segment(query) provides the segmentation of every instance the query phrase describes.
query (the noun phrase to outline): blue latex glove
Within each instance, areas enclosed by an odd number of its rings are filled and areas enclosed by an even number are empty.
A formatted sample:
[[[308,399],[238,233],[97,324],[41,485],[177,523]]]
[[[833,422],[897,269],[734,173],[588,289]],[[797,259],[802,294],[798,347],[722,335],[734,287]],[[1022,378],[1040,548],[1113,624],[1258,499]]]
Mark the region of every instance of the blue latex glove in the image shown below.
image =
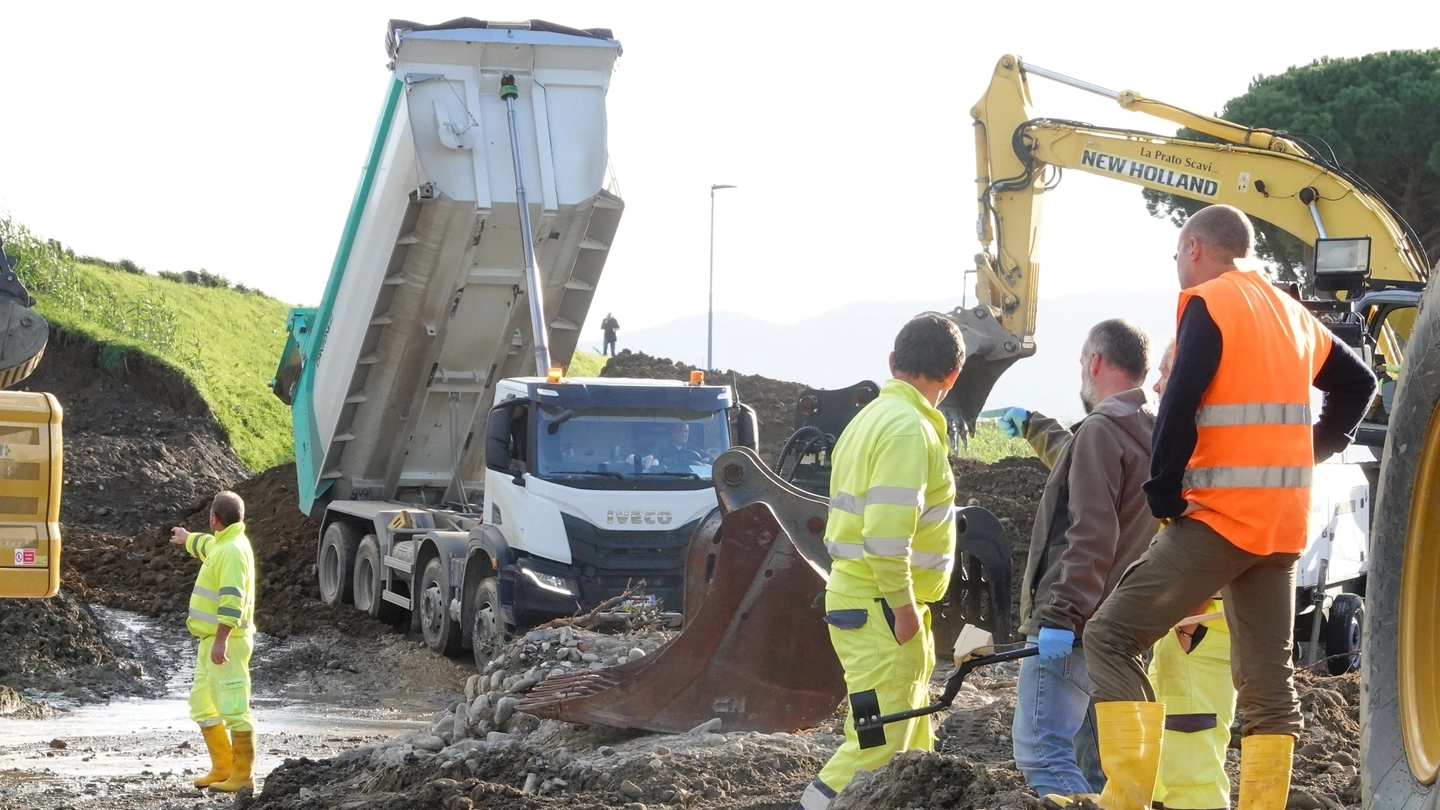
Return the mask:
[[[1005,407],[986,412],[995,416],[1001,429],[1007,437],[1012,439],[1023,437],[1025,432],[1025,425],[1030,416],[1030,411],[1017,407]]]
[[[1042,627],[1038,635],[1039,656],[1041,660],[1051,660],[1070,655],[1073,651],[1075,639],[1074,631],[1056,628]]]

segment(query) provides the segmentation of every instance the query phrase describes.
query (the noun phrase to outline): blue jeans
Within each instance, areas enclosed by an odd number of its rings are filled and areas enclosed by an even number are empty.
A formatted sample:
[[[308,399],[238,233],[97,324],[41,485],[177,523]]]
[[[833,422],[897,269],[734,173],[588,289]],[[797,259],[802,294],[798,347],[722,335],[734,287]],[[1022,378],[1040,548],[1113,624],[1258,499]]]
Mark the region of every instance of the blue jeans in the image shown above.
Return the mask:
[[[1047,661],[1034,657],[1022,660],[1017,691],[1017,702],[1012,731],[1016,763],[1029,786],[1040,796],[1049,794],[1070,795],[1101,792],[1106,781],[1101,769],[1094,715],[1091,706],[1092,684],[1087,674],[1084,654],[1078,650],[1071,655]],[[1031,635],[1027,640],[1033,645],[1039,638]]]

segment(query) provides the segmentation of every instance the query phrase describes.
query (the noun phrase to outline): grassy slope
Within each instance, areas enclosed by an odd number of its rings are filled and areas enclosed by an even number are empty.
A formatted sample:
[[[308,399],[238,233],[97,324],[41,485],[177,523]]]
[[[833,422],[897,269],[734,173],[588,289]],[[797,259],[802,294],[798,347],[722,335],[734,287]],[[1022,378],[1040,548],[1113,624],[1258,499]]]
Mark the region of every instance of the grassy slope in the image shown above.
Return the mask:
[[[598,377],[608,360],[605,356],[578,349],[574,352],[570,365],[567,370],[567,377]]]
[[[294,458],[289,410],[267,388],[285,340],[287,304],[257,295],[182,283],[90,265],[74,265],[66,271],[65,288],[78,288],[83,294],[48,295],[46,290],[36,290],[37,310],[53,324],[112,348],[106,355],[118,361],[125,350],[149,354],[184,374],[210,405],[239,459],[252,470],[260,471]],[[151,323],[162,319],[173,325],[173,329]]]

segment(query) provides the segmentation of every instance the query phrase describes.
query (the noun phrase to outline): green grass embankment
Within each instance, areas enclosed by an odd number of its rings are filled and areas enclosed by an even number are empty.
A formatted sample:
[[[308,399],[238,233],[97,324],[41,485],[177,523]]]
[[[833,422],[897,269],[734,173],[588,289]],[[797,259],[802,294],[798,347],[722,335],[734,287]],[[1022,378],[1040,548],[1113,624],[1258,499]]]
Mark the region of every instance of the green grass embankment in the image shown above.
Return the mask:
[[[35,309],[54,326],[101,345],[103,362],[110,371],[122,370],[127,353],[145,354],[183,375],[208,404],[241,463],[257,472],[294,458],[289,409],[267,388],[284,343],[288,304],[255,293],[185,283],[75,261],[74,257],[55,243],[42,240],[6,217],[0,217],[0,237],[4,238],[6,252],[17,259],[19,275],[37,301]]]

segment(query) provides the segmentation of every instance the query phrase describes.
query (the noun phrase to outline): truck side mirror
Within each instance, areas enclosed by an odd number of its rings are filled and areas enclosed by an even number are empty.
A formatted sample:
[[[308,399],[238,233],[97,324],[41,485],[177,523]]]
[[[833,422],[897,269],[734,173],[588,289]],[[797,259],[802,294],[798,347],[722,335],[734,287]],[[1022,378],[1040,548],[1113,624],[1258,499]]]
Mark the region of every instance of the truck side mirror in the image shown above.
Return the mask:
[[[487,468],[519,477],[525,470],[528,442],[527,438],[529,422],[528,401],[513,399],[492,408],[488,414],[486,427],[485,463]]]
[[[759,452],[759,437],[758,418],[754,409],[747,404],[737,405],[735,432],[735,444]]]

